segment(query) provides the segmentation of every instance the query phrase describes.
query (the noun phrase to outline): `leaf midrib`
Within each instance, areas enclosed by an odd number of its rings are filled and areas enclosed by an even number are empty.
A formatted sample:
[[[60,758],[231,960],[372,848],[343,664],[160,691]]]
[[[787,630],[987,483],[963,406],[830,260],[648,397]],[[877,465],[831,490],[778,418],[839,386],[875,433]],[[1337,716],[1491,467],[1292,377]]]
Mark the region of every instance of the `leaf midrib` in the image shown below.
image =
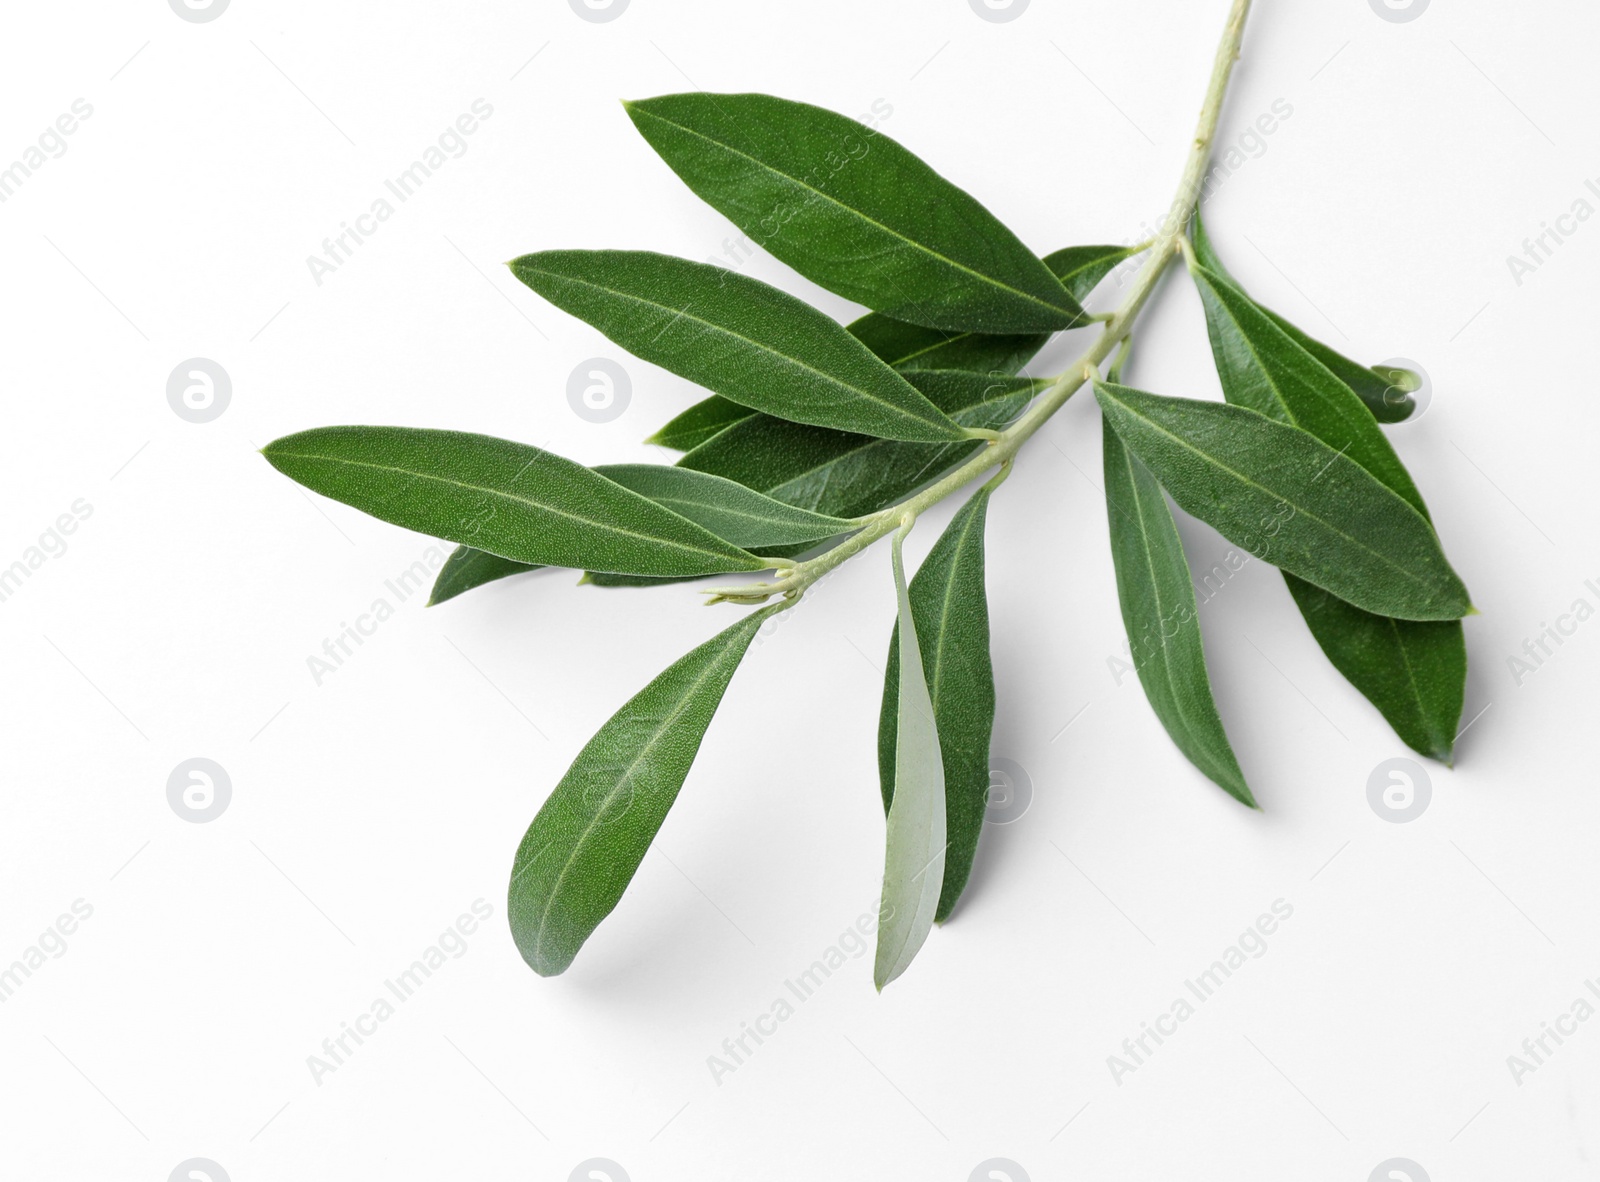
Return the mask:
[[[967,274],[996,289],[1021,298],[1038,306],[1066,316],[1070,320],[1077,318],[1072,310],[1060,307],[984,274],[917,241],[797,178],[770,165],[764,161],[726,143],[636,105],[632,108],[649,117],[749,161],[757,167],[802,189],[894,237],[920,252]]]

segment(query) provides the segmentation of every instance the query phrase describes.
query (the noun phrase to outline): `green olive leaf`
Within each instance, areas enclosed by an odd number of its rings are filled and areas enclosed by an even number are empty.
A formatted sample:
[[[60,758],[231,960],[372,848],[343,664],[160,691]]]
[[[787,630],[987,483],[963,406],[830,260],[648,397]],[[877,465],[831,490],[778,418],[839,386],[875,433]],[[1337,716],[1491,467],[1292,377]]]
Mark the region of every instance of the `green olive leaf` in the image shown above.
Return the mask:
[[[846,327],[883,361],[900,371],[955,370],[987,374],[1015,374],[1049,341],[1049,334],[1001,335],[944,332],[898,321],[878,313],[869,313]],[[1078,300],[1083,300],[1122,261],[1141,251],[1141,247],[1098,245],[1065,248],[1045,257],[1044,262]],[[679,415],[646,441],[688,452],[753,412],[714,394]]]
[[[898,672],[894,788],[887,816],[885,866],[873,979],[879,992],[906,970],[927,938],[937,914],[943,887],[947,837],[944,767],[935,715],[925,675],[914,615],[904,573],[901,531],[893,540],[893,564],[898,606]]]
[[[1278,314],[1258,304],[1259,310],[1292,340],[1324,366],[1355,393],[1377,421],[1388,424],[1404,421],[1414,412],[1415,402],[1407,396],[1418,388],[1421,379],[1412,371],[1389,367],[1365,367],[1312,337]],[[1192,226],[1192,241],[1198,262],[1215,277],[1244,293],[1244,288],[1223,266],[1197,213]]]
[[[714,533],[728,543],[765,553],[805,547],[852,530],[853,523],[791,506],[721,477],[680,468],[656,465],[597,465],[593,471]],[[473,588],[508,576],[533,570],[540,566],[512,562],[462,545],[449,557],[437,576],[430,604],[442,602]],[[649,585],[666,580],[635,575],[589,572],[586,580],[603,585]]]
[[[903,499],[985,445],[974,441],[945,444],[905,444],[807,427],[762,415],[741,422],[682,457],[679,466],[724,476],[787,503],[843,519],[871,513]],[[962,427],[996,429],[1012,421],[1047,383],[1039,380],[946,371],[908,372],[907,378]]]
[[[750,643],[764,621],[785,606],[780,604],[755,612],[679,659],[618,711],[585,746],[532,821],[515,855],[508,895],[508,916],[513,937],[525,961],[542,977],[564,972],[597,926],[617,905],[676,799],[724,693]]]
[[[1067,247],[1044,256],[1043,262],[1077,300],[1084,301],[1120,263],[1148,249],[1148,242],[1127,246],[1102,244]]]
[[[891,139],[835,112],[767,95],[687,93],[624,104],[638,131],[695,193],[738,225],[750,239],[822,287],[899,320],[947,330],[997,333],[1057,331],[1084,322],[1082,309],[1051,272],[981,204]]]
[[[909,600],[942,757],[947,838],[942,887],[934,922],[945,922],[967,885],[985,819],[990,783],[990,745],[996,709],[985,580],[984,531],[991,490],[986,486],[969,499],[954,517],[910,582]],[[886,811],[892,811],[896,782],[900,706],[900,637],[897,623],[889,645],[879,731],[880,784]]]
[[[903,443],[802,425],[758,413],[724,430],[680,459],[678,467],[724,477],[787,504],[839,519],[858,517],[902,500],[984,446],[979,440],[945,444]],[[907,373],[908,379],[962,427],[997,429],[1013,421],[1047,382],[1042,380],[939,371]],[[472,564],[459,551],[446,562],[453,594],[535,567]],[[586,581],[604,587],[655,585],[659,580],[640,576],[590,573]],[[806,546],[784,547],[773,541],[752,540],[744,544],[773,556],[799,554]],[[608,465],[594,469],[605,474]]]
[[[838,323],[799,299],[755,279],[706,264],[651,252],[560,250],[524,255],[510,264],[515,276],[553,304],[593,325],[622,348],[745,406],[790,420],[888,438],[919,441],[960,439],[963,432]]]
[[[905,323],[877,313],[870,313],[849,324],[848,331],[892,367],[903,373],[916,370],[957,370],[973,372],[1015,374],[1051,339],[1049,333],[999,335],[968,332],[949,332]]]
[[[842,518],[859,517],[903,500],[985,445],[980,442],[917,444],[883,440],[804,426],[760,415],[735,425],[680,459],[679,466],[722,475],[790,504]],[[997,429],[1015,419],[1047,381],[942,371],[908,372],[907,377],[963,427]],[[599,586],[641,586],[659,582],[630,576],[596,575],[590,581]],[[769,556],[796,556],[806,548],[767,547]]]
[[[396,427],[347,426],[314,429],[281,438],[261,450],[271,465],[306,487],[396,525],[523,563],[588,568],[628,574],[674,577],[763,569],[762,560],[673,512],[572,461],[528,445],[476,434]]]
[[[1182,753],[1211,780],[1248,807],[1258,807],[1240,769],[1215,704],[1204,653],[1194,585],[1175,522],[1159,484],[1143,463],[1123,446],[1108,417],[1103,419],[1103,463],[1108,522],[1121,611],[1135,668],[1152,709]]]
[[[644,442],[680,451],[686,452],[715,436],[723,430],[757,412],[717,395],[710,395],[672,419]]]
[[[1404,619],[1455,620],[1472,610],[1467,591],[1445,557],[1430,524],[1414,508],[1356,463],[1302,430],[1243,407],[1158,396],[1126,387],[1095,383],[1096,397],[1122,441],[1151,471],[1181,507],[1251,553],[1372,613]]]
[[[1425,756],[1451,764],[1464,700],[1468,660],[1461,621],[1423,622],[1395,619],[1366,612],[1300,579],[1286,575],[1287,586],[1316,640],[1336,669],[1376,707],[1406,745]]]
[[[1307,431],[1356,462],[1427,518],[1428,511],[1416,486],[1371,413],[1352,390],[1234,286],[1202,266],[1192,270],[1204,304],[1215,361],[1226,399]],[[1406,742],[1422,754],[1449,762],[1464,698],[1465,650],[1461,622],[1423,622],[1390,619],[1338,602],[1324,592],[1285,573],[1292,594],[1328,659],[1375,705]]]
[[[848,330],[891,366],[900,370],[962,370],[971,372],[1015,374],[1050,340],[1050,333],[1000,335],[974,332],[947,332],[906,323],[879,313],[869,313],[850,324]],[[1081,302],[1120,263],[1140,251],[1141,247],[1099,246],[1068,247],[1045,257],[1043,262],[1075,298]]]
[[[1191,270],[1204,305],[1214,357],[1226,400],[1307,431],[1356,462],[1426,517],[1421,495],[1374,418],[1353,391],[1278,326],[1239,289],[1201,266]]]
[[[795,507],[720,476],[675,466],[633,464],[597,466],[596,470],[617,483],[685,517],[736,546],[764,551],[802,544],[812,544],[855,529],[850,521]]]
[[[438,605],[484,584],[511,576],[545,568],[535,564],[520,563],[461,544],[448,557],[438,573],[427,606]]]

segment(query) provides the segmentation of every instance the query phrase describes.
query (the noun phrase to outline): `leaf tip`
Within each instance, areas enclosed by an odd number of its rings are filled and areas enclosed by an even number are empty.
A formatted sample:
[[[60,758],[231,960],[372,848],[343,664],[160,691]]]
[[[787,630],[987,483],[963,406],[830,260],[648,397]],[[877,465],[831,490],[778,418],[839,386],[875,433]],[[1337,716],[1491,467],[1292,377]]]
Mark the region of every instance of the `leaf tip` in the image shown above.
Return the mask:
[[[593,577],[591,572],[584,572],[576,585],[579,586],[589,585],[593,583]]]
[[[1482,614],[1476,607],[1469,602],[1466,610],[1463,614],[1463,618],[1478,616]]]
[[[1446,732],[1440,732],[1428,737],[1425,741],[1418,743],[1407,743],[1417,752],[1442,764],[1447,768],[1454,768],[1454,747],[1455,739]]]

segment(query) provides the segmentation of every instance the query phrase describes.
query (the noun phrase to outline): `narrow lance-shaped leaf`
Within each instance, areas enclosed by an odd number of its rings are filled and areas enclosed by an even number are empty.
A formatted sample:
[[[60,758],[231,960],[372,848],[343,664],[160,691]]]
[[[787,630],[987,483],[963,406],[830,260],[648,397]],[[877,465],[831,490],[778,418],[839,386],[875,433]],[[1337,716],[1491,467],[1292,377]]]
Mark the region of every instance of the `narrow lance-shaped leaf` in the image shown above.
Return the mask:
[[[1075,298],[1083,302],[1115,268],[1124,261],[1149,249],[1147,242],[1127,246],[1104,244],[1085,245],[1066,247],[1044,256],[1043,261]]]
[[[510,264],[516,277],[557,306],[594,326],[623,348],[742,405],[786,419],[887,438],[927,441],[961,438],[962,431],[839,324],[797,298],[750,277],[702,263],[649,252],[560,250],[522,256]]]
[[[534,564],[520,563],[461,544],[450,554],[439,571],[431,591],[428,606],[438,605],[484,584],[514,575],[544,569]]]
[[[599,923],[616,907],[676,798],[727,686],[758,628],[784,604],[755,612],[678,660],[617,712],[587,744],[534,818],[516,853],[509,887],[508,916],[515,941],[526,962],[541,976],[556,975],[566,970]]]
[[[1125,445],[1144,462],[1181,507],[1253,554],[1371,612],[1403,619],[1457,619],[1472,610],[1467,591],[1443,554],[1430,525],[1416,510],[1360,466],[1308,433],[1241,407],[1160,396],[1097,382],[1096,397]]]
[[[1461,621],[1422,622],[1395,619],[1366,612],[1300,579],[1286,575],[1287,586],[1314,636],[1334,667],[1380,711],[1399,737],[1419,754],[1450,763],[1464,702],[1468,658]]]
[[[852,322],[847,328],[881,358],[899,370],[958,370],[987,373],[1016,373],[1050,340],[1050,333],[1004,334],[942,331],[900,321],[879,313],[871,313]],[[1044,263],[1078,301],[1085,300],[1099,282],[1119,264],[1142,248],[1098,245],[1065,248],[1043,258]]]
[[[1408,473],[1374,418],[1353,391],[1279,327],[1239,289],[1201,266],[1191,270],[1205,308],[1213,354],[1226,399],[1307,431],[1356,462],[1424,515],[1423,503]]]
[[[898,606],[899,673],[894,790],[887,817],[886,858],[874,970],[875,985],[880,991],[907,969],[926,939],[935,919],[943,888],[946,841],[946,798],[940,742],[904,572],[901,533],[896,533],[893,544],[893,560]]]
[[[803,426],[761,415],[734,426],[680,459],[679,466],[723,475],[788,503],[842,518],[856,517],[897,503],[985,445],[974,441],[946,444],[909,444]],[[963,426],[995,429],[1012,421],[1047,382],[949,371],[908,372],[908,378]],[[603,586],[639,586],[641,579],[606,575],[591,580]],[[804,547],[785,552],[781,547],[770,550],[771,556],[794,556]]]
[[[630,465],[604,465],[596,468],[610,479],[700,525],[737,546],[764,550],[821,541],[853,530],[852,522],[790,505],[723,477],[674,466],[634,464]]]
[[[811,544],[852,530],[851,522],[788,505],[719,476],[671,466],[626,464],[596,466],[595,472],[706,529],[727,542],[765,554]],[[460,546],[440,569],[430,603],[442,602],[484,583],[540,568],[535,565],[517,563]],[[627,580],[640,584],[654,581],[637,576],[590,573],[591,581]]]
[[[1205,307],[1214,356],[1226,399],[1306,430],[1362,466],[1426,518],[1428,513],[1420,493],[1371,413],[1352,390],[1235,287],[1203,266],[1192,269]],[[1387,618],[1338,601],[1322,590],[1286,572],[1285,579],[1315,638],[1334,666],[1374,704],[1408,744],[1423,754],[1449,762],[1464,699],[1465,648],[1460,621],[1422,622]]]
[[[996,707],[985,582],[984,531],[991,490],[987,486],[974,495],[954,517],[910,583],[909,598],[941,753],[944,779],[947,840],[942,888],[934,921],[944,923],[967,885],[985,819],[990,783],[990,744]],[[900,687],[899,628],[897,624],[889,645],[879,731],[880,783],[886,810],[892,810],[896,781]]]
[[[262,451],[274,467],[307,487],[391,523],[523,563],[580,567],[632,574],[673,577],[762,569],[761,560],[701,527],[583,466],[535,447],[481,435],[411,428],[350,426],[313,429],[276,440]]]
[[[596,468],[620,483],[707,528],[729,541],[770,557],[791,557],[855,528],[850,521],[818,513],[771,498],[730,479],[685,468],[650,465],[615,465]],[[604,587],[648,586],[679,581],[590,571],[583,581]]]
[[[1317,340],[1272,310],[1257,304],[1260,311],[1297,344],[1314,357],[1357,395],[1377,421],[1388,424],[1404,421],[1413,413],[1416,404],[1408,395],[1420,386],[1420,378],[1413,371],[1386,367],[1366,367]],[[1192,228],[1192,240],[1198,262],[1216,277],[1230,284],[1243,294],[1244,288],[1221,263],[1197,212]]]
[[[1194,585],[1179,534],[1162,490],[1147,468],[1123,446],[1108,418],[1103,419],[1103,464],[1109,529],[1121,611],[1137,675],[1155,714],[1182,753],[1202,772],[1232,796],[1251,807],[1258,807],[1241,771],[1215,705],[1205,659]]]
[[[645,442],[683,452],[689,451],[712,438],[727,428],[758,412],[717,395],[710,395],[670,420]]]
[[[814,106],[764,95],[687,93],[624,104],[640,133],[694,192],[737,224],[753,241],[826,289],[900,320],[936,328],[997,333],[1055,331],[1083,322],[1082,309],[1049,271],[988,209],[893,140],[848,118]]]
[[[878,313],[869,313],[846,327],[883,361],[900,371],[953,370],[987,374],[1015,374],[1050,340],[1049,334],[997,335],[963,332],[947,332],[904,323]],[[715,394],[678,415],[647,441],[688,452],[754,413]],[[1099,245],[1064,248],[1043,259],[1076,299],[1083,300],[1120,263],[1143,248]]]
[[[873,512],[905,497],[984,445],[973,440],[947,444],[903,444],[840,432],[815,429],[760,415],[737,425],[681,458],[679,466],[721,475],[783,501],[832,516],[850,518]],[[1012,421],[1047,383],[1038,380],[946,371],[908,373],[915,386],[963,427],[995,429]]]

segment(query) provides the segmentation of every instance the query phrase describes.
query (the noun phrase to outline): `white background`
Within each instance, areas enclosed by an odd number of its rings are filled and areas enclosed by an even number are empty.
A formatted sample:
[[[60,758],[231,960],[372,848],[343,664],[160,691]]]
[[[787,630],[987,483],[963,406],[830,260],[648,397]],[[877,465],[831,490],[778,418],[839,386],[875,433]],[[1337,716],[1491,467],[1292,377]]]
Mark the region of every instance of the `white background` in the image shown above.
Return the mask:
[[[575,244],[716,256],[732,230],[652,156],[616,100],[687,89],[764,90],[860,115],[885,100],[883,129],[980,197],[1034,248],[1132,239],[1163,212],[1180,171],[1226,2],[1036,0],[1018,21],[987,24],[962,0],[638,0],[612,24],[581,21],[563,0],[346,5],[238,0],[213,23],[185,23],[162,1],[9,5],[0,84],[0,163],[16,158],[79,97],[94,113],[0,208],[6,396],[0,426],[0,567],[20,557],[80,497],[93,513],[0,609],[6,822],[0,826],[0,965],[20,956],[78,898],[94,913],[0,1008],[5,1177],[164,1180],[181,1159],[209,1157],[233,1178],[565,1178],[581,1160],[604,1156],[638,1182],[908,1178],[964,1182],[980,1160],[1009,1158],[1034,1178],[1366,1179],[1380,1160],[1405,1156],[1445,1179],[1595,1178],[1600,1022],[1591,1020],[1519,1085],[1506,1062],[1597,977],[1595,729],[1600,623],[1585,623],[1536,671],[1516,678],[1507,660],[1600,580],[1594,525],[1596,221],[1518,286],[1505,261],[1600,178],[1593,5],[1442,0],[1411,24],[1382,21],[1364,0],[1262,0],[1221,128],[1226,143],[1282,98],[1294,112],[1207,205],[1217,247],[1256,296],[1361,360],[1417,358],[1437,390],[1423,417],[1392,432],[1479,607],[1457,769],[1429,765],[1433,804],[1412,824],[1386,823],[1367,803],[1368,774],[1406,749],[1322,657],[1273,571],[1251,567],[1202,611],[1220,707],[1265,815],[1249,814],[1185,764],[1113,658],[1123,646],[1100,495],[1097,410],[1079,399],[1035,441],[991,509],[989,580],[1000,707],[993,751],[1027,769],[1035,799],[1020,822],[988,831],[970,896],[903,979],[876,996],[867,956],[839,972],[720,1086],[706,1062],[875,901],[883,851],[874,739],[892,600],[886,551],[856,560],[750,652],[653,855],[567,975],[543,981],[525,969],[504,927],[504,884],[520,833],[584,740],[654,673],[727,622],[684,589],[604,593],[558,573],[505,581],[429,611],[385,587],[431,543],[302,492],[255,454],[273,437],[320,424],[376,422],[477,430],[539,443],[584,462],[671,459],[639,441],[698,395],[518,287],[500,263],[524,251]],[[1176,274],[1143,321],[1130,381],[1168,394],[1215,394],[1198,299]],[[1106,1062],[1277,898],[1294,914],[1240,972],[1137,1071],[1115,1083]],[[315,1083],[306,1062],[479,897],[494,918],[342,1067]],[[316,284],[305,262],[480,97],[493,116],[339,271]],[[596,426],[568,408],[567,375],[592,356],[622,359],[634,382],[627,413]],[[234,799],[216,822],[187,824],[167,804],[168,773],[194,755],[226,768]],[[232,375],[233,402],[213,423],[184,422],[165,400],[169,372],[199,355]],[[319,686],[306,659],[381,596],[396,614]],[[758,256],[744,267],[847,318],[858,312]],[[1185,521],[1196,567],[1221,560],[1223,539]],[[1060,369],[1077,344],[1060,340],[1035,369]],[[920,557],[948,512],[916,531]]]

